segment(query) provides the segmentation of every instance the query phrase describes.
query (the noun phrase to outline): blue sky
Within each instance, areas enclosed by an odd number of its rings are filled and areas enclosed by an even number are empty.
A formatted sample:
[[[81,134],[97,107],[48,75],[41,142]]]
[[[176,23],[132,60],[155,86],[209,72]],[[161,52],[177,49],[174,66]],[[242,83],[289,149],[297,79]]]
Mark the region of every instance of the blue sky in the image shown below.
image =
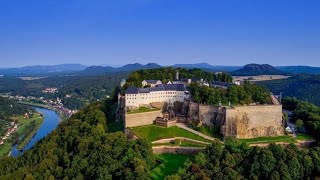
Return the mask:
[[[266,63],[274,65],[305,65],[320,66],[320,0],[315,0],[0,0],[0,67],[8,67],[41,64],[81,63],[88,65],[111,64],[117,65],[137,62],[142,63],[154,62],[164,65],[169,65],[177,63],[194,63],[205,62],[215,65],[243,65],[249,63]]]

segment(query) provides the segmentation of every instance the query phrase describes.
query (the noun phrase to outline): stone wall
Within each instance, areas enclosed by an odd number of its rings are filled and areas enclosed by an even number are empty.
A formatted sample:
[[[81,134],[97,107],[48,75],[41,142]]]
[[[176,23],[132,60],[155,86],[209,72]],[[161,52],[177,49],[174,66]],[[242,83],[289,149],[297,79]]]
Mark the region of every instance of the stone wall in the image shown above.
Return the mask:
[[[226,107],[222,107],[211,105],[204,105],[190,102],[189,104],[188,119],[194,121],[199,121],[203,124],[210,126],[214,125],[221,127],[221,134],[225,137],[233,137],[242,139],[249,138],[253,138],[263,136],[276,136],[283,135],[284,131],[283,123],[282,118],[282,105],[262,105],[248,106]]]
[[[231,108],[225,108],[226,113],[225,114],[225,122],[222,128],[222,135],[227,136],[234,137],[242,139],[248,138],[252,138],[264,136],[278,136],[284,134],[284,130],[282,118],[282,105],[257,105],[255,106],[242,106]]]
[[[156,118],[158,117],[162,117],[162,113],[160,109],[159,111],[146,112],[142,113],[138,113],[130,114],[126,113],[125,118],[125,128],[130,127],[142,126],[147,125],[153,124]]]
[[[225,120],[225,108],[219,107],[220,106],[204,105],[200,104],[199,107],[199,113],[198,111],[199,117],[199,121],[208,126],[216,125],[218,126],[222,126]]]

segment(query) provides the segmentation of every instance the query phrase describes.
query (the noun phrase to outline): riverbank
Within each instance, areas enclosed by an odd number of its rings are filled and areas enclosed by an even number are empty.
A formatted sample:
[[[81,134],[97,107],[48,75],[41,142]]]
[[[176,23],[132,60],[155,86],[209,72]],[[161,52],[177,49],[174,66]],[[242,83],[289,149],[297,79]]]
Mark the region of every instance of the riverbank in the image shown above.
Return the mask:
[[[29,102],[25,101],[19,101],[18,103],[27,105],[37,107],[43,108],[55,111],[56,112],[57,112],[62,120],[66,120],[72,115],[66,115],[66,113],[64,113],[60,110],[52,106],[44,104],[37,103],[28,101]]]
[[[20,116],[14,118],[15,121],[18,122],[19,126],[16,132],[19,138],[23,137],[23,141],[17,143],[19,144],[17,149],[19,150],[23,149],[24,146],[27,145],[30,140],[37,132],[42,124],[45,117],[44,116],[41,112],[36,111],[33,116],[32,118],[25,119],[24,117]],[[32,128],[31,132],[28,132],[30,126],[34,126],[35,123],[35,127],[33,128]]]
[[[54,130],[55,130],[58,125],[61,121],[61,118],[60,118],[58,113],[53,110],[43,108],[35,107],[36,111],[42,114],[43,114],[42,117],[43,121],[40,125],[40,126],[34,134],[29,136],[28,137],[24,143],[25,144],[15,144],[11,149],[11,156],[16,157],[23,154],[26,151],[32,148],[36,143],[38,141],[44,138],[50,133]],[[20,147],[17,146],[21,145],[20,146]]]

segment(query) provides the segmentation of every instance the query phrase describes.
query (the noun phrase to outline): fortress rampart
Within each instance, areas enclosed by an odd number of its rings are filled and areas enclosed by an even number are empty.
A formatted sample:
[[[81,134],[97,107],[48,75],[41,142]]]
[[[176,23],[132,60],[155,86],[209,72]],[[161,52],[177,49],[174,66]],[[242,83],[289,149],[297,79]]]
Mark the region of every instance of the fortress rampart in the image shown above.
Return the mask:
[[[221,134],[225,137],[233,137],[242,139],[249,138],[253,138],[263,136],[276,136],[283,135],[284,130],[282,118],[282,105],[262,105],[246,106],[226,107],[222,107],[211,105],[204,105],[190,102],[189,106],[189,110],[188,115],[189,119],[194,121],[198,121],[206,125],[211,126],[213,125],[221,127]]]

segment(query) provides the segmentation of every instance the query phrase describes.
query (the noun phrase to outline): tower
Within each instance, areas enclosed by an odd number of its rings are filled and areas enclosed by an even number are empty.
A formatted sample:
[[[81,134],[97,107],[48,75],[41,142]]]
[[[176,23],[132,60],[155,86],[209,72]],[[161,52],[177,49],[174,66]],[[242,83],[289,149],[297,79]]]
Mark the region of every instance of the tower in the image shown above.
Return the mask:
[[[175,80],[179,80],[179,71],[177,70],[176,69]]]

